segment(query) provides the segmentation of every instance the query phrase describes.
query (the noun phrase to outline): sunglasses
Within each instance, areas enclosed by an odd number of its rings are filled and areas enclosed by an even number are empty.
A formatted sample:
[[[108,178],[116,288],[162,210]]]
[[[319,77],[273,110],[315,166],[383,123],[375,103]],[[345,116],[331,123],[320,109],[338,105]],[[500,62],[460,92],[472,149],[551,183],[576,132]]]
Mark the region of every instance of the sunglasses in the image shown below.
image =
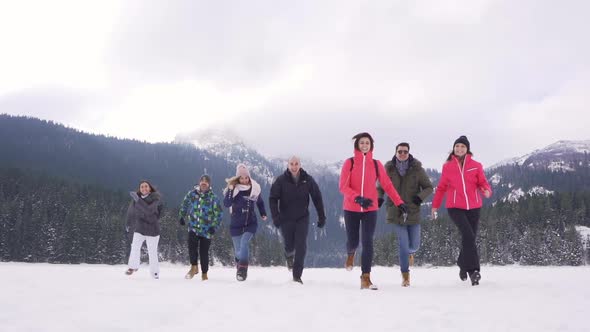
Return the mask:
[[[404,154],[408,154],[409,152],[409,150],[398,150],[397,153],[401,155]]]

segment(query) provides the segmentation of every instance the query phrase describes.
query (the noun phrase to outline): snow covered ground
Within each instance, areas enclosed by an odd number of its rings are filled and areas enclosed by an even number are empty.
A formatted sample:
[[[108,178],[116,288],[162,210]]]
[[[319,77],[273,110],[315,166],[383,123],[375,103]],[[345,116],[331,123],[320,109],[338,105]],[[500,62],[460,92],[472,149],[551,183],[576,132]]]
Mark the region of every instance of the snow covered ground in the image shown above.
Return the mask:
[[[372,273],[373,282],[381,288],[377,291],[359,290],[359,268],[351,272],[340,269],[305,269],[303,277],[305,285],[294,284],[285,268],[250,268],[248,281],[236,282],[233,268],[212,267],[209,273],[210,281],[202,282],[199,275],[193,280],[182,279],[189,267],[176,265],[162,265],[161,280],[152,280],[145,265],[132,278],[124,275],[125,266],[0,263],[0,331],[160,331],[199,331],[203,332],[246,331],[323,331],[403,331],[589,331],[590,285],[590,267],[483,267],[481,286],[473,287],[459,280],[457,268],[416,268],[412,270],[412,287],[401,288],[398,268],[375,267]]]

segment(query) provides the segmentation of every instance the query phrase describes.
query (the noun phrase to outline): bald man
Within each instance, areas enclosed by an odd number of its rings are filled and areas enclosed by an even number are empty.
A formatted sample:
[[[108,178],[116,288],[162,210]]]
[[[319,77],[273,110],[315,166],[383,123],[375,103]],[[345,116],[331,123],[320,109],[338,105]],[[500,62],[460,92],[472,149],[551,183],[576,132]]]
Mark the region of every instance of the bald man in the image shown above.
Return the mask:
[[[307,247],[307,239],[309,224],[309,202],[311,197],[317,212],[318,218],[317,226],[320,228],[324,227],[326,220],[321,192],[316,182],[301,166],[300,158],[294,156],[288,159],[288,168],[284,173],[277,177],[272,186],[270,192],[269,203],[274,225],[279,228],[284,241],[285,255],[288,269],[293,273],[293,281],[303,284],[301,279]]]

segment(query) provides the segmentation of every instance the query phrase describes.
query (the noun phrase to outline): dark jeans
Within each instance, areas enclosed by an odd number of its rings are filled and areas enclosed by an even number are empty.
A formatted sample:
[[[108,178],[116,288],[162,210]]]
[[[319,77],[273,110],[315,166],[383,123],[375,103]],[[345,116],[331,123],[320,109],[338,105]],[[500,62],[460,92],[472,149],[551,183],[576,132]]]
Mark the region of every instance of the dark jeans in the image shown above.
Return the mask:
[[[345,210],[344,215],[347,237],[347,253],[350,254],[355,252],[359,244],[359,233],[362,227],[362,244],[361,267],[362,273],[370,273],[373,257],[374,250],[373,245],[374,234],[376,226],[377,215],[377,211],[363,212],[354,212]]]
[[[200,256],[201,269],[203,273],[207,273],[209,266],[209,251],[211,240],[203,237],[197,236],[195,232],[189,230],[188,239],[188,244],[190,261],[191,265],[197,265],[199,261],[199,254]]]
[[[307,240],[309,225],[309,218],[305,218],[294,222],[285,222],[280,225],[280,229],[284,242],[285,255],[288,257],[294,256],[293,277],[300,278],[302,274],[307,247]]]
[[[480,209],[465,210],[463,209],[451,208],[447,210],[450,217],[460,231],[462,240],[460,253],[456,263],[461,269],[470,273],[476,270],[480,271],[480,261],[476,241],[478,227],[480,214]]]

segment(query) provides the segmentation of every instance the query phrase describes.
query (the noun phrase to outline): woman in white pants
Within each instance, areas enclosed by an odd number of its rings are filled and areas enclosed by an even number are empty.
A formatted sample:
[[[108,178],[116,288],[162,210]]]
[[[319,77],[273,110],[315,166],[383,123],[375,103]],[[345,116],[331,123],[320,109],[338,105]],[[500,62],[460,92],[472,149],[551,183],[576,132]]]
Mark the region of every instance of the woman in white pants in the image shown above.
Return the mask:
[[[133,232],[133,237],[128,265],[128,269],[125,273],[129,276],[139,269],[141,248],[145,240],[147,244],[149,258],[150,272],[153,278],[159,279],[158,244],[160,236],[160,226],[159,221],[163,205],[160,200],[160,195],[156,190],[149,182],[144,180],[140,182],[138,192],[130,192],[132,199],[127,212],[127,232]]]

